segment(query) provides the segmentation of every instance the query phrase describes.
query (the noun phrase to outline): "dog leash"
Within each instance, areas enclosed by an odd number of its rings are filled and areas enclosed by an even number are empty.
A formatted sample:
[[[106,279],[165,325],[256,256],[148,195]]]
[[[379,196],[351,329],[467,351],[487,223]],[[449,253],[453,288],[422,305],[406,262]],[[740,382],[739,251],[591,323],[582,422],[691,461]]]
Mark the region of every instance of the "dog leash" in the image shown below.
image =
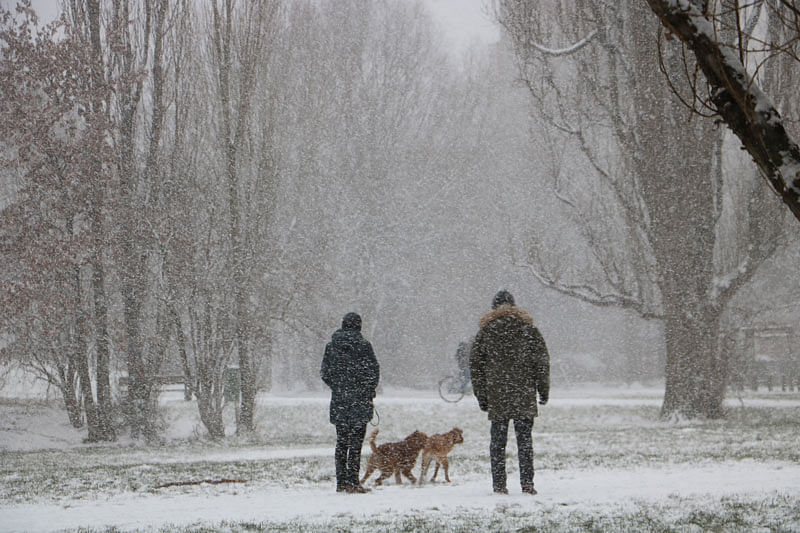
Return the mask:
[[[374,427],[378,427],[380,422],[380,417],[379,413],[377,409],[378,408],[373,405],[373,410],[374,414],[372,419],[370,420],[370,424]],[[373,420],[374,418],[375,422],[373,424]]]

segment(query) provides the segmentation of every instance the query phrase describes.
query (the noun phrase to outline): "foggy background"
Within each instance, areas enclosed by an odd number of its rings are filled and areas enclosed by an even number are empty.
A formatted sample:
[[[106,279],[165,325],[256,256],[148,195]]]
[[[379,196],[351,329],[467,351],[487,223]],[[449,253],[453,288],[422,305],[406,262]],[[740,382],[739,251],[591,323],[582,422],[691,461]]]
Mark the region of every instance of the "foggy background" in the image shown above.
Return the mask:
[[[557,198],[551,170],[559,162],[574,175],[594,172],[588,162],[568,152],[557,158],[543,138],[544,124],[522,83],[511,46],[480,0],[430,0],[423,2],[289,2],[271,42],[252,113],[253,137],[242,162],[243,192],[253,223],[250,236],[262,246],[248,260],[255,335],[252,351],[265,362],[259,372],[262,388],[277,391],[322,389],[317,373],[325,344],[347,311],[362,314],[364,335],[375,346],[384,386],[433,387],[439,378],[454,371],[456,346],[477,332],[477,323],[498,290],[506,289],[532,314],[551,352],[554,386],[598,378],[620,384],[663,379],[664,345],[661,321],[642,319],[637,312],[592,305],[544,287],[532,272],[531,243],[560,257],[565,279],[576,279],[596,267],[585,235]],[[185,157],[182,175],[169,177],[176,190],[160,212],[185,216],[204,206],[210,210],[184,229],[212,229],[226,222],[209,205],[226,201],[214,167],[221,165],[219,155],[202,149]],[[211,147],[218,119],[206,65],[207,45],[200,36],[194,51],[188,52],[187,68],[196,70],[195,85],[180,85],[190,108],[187,135],[194,147]],[[272,179],[266,187],[258,178],[268,135]],[[161,372],[180,371],[174,343],[166,349]],[[224,285],[227,266],[216,266],[207,283]],[[54,15],[54,2],[38,0],[32,4],[48,18]],[[121,322],[121,296],[111,290],[111,313]],[[14,184],[4,183],[6,203],[14,203]],[[728,165],[728,171],[750,167],[742,157]],[[200,34],[206,17],[200,11],[192,20]],[[111,366],[124,373],[123,361],[114,356]],[[155,280],[162,266],[152,264],[148,275]],[[554,43],[569,44],[565,35],[553,33]],[[793,254],[786,250],[778,261],[792,261]],[[147,305],[157,308],[155,288]],[[732,143],[725,148],[734,155],[739,149]],[[155,332],[155,317],[144,326]]]

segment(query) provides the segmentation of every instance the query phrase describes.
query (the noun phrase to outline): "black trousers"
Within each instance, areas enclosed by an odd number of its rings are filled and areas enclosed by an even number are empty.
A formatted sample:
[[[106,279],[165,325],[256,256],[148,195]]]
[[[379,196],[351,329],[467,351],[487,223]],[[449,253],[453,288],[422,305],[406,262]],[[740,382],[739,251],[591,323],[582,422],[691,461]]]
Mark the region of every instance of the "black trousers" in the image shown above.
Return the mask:
[[[506,465],[505,456],[509,423],[509,420],[491,421],[490,438],[490,453],[493,488],[498,489],[506,489]],[[522,488],[533,488],[534,469],[533,462],[532,430],[534,421],[532,417],[523,419],[514,419],[514,427],[516,436],[520,471],[520,481]]]
[[[337,487],[345,487],[349,485],[354,485],[359,483],[359,475],[361,451],[366,431],[366,424],[362,425],[356,425],[336,424],[336,430],[337,436],[335,452],[335,462]]]

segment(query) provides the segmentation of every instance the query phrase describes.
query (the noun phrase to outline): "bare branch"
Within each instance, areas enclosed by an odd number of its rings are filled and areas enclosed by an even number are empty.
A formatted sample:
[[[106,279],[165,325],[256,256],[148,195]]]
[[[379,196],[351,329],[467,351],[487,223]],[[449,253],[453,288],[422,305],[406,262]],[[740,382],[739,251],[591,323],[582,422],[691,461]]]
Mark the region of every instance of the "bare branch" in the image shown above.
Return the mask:
[[[536,42],[532,39],[529,38],[528,45],[542,53],[553,57],[568,55],[576,52],[590,43],[593,38],[597,35],[598,30],[594,30],[585,37],[573,44],[567,47],[559,49],[554,49],[546,47]]]

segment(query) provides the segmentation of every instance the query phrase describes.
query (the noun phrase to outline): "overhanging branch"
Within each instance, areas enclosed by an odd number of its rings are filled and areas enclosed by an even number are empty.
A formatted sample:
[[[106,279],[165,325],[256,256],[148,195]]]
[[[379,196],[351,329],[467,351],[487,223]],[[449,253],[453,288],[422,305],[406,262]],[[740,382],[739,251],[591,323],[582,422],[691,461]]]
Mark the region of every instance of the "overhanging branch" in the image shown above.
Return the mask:
[[[785,130],[781,117],[771,100],[749,76],[737,55],[716,40],[714,26],[710,19],[688,0],[645,0],[667,29],[683,41],[693,53],[709,85],[712,103],[720,117],[739,138],[744,147],[753,158],[762,173],[799,221],[800,219],[800,148]]]
[[[651,311],[644,301],[621,294],[602,293],[589,284],[563,284],[544,276],[531,265],[514,261],[513,263],[515,267],[527,269],[538,282],[545,287],[570,297],[597,307],[613,307],[635,311],[642,318],[648,320],[659,320],[664,318],[662,314]]]

